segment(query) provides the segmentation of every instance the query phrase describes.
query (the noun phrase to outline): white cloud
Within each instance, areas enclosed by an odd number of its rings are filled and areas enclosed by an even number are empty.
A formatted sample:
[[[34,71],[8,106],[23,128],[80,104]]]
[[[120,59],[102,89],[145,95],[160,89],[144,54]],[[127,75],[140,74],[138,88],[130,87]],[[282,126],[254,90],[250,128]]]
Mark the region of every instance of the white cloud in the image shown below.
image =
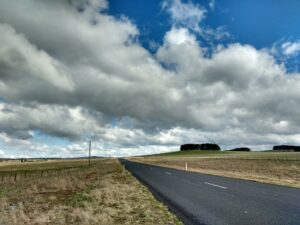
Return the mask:
[[[192,2],[184,3],[180,0],[164,0],[162,3],[162,8],[168,12],[171,16],[171,18],[174,24],[187,27],[192,30],[197,32],[201,32],[201,29],[199,25],[201,21],[205,18],[206,14],[206,10],[199,5],[197,4],[193,4]]]
[[[165,40],[165,44],[170,45],[178,45],[186,43],[195,44],[196,42],[196,37],[190,33],[187,29],[183,28],[178,29],[173,27],[170,31],[166,33],[164,40]]]
[[[300,40],[293,40],[291,38],[287,39],[282,39],[274,43],[273,44],[270,49],[266,49],[264,50],[275,57],[279,64],[284,64],[289,72],[290,70],[291,72],[292,73],[297,73],[298,71],[299,65],[297,57],[299,56],[300,50]]]
[[[281,61],[285,61],[296,56],[300,51],[300,41],[298,40],[291,41],[291,40],[282,39],[274,43],[270,49],[266,49],[266,51],[273,55],[277,58],[281,60]]]
[[[32,137],[31,130],[38,130],[52,135],[76,139],[79,137],[83,138],[87,136],[89,137],[95,135],[96,131],[99,131],[99,126],[101,126],[101,114],[97,114],[97,120],[85,109],[81,107],[69,107],[61,105],[56,105],[28,104],[24,105],[20,104],[16,104],[0,103],[0,130],[21,139],[27,139]]]
[[[294,55],[299,53],[300,51],[300,41],[295,41],[297,42],[288,42],[282,43],[281,48],[282,46],[282,50],[284,54],[289,56],[290,55]]]
[[[8,25],[4,24],[0,24],[0,56],[1,70],[8,76],[7,79],[18,79],[23,80],[25,75],[26,77],[32,76],[32,79],[40,80],[40,82],[46,83],[60,89],[68,91],[72,91],[74,88],[74,84],[71,77],[68,73],[66,68],[58,61],[50,56],[43,50],[38,50],[35,46],[28,42],[24,36],[16,33],[14,29]]]
[[[201,25],[203,21],[207,15],[207,10],[200,5],[196,4],[191,1],[185,3],[180,0],[164,0],[162,3],[162,9],[169,13],[170,15],[173,27],[180,28],[186,28],[200,35],[205,38],[207,42],[211,42],[213,40],[221,40],[230,37],[230,34],[226,31],[225,27],[210,28],[210,27]],[[215,1],[209,1],[209,5],[211,9],[215,7]]]
[[[278,65],[272,55],[266,51],[257,49],[252,46],[237,43],[219,47],[208,58],[205,48],[198,43],[194,26],[199,25],[205,14],[197,5],[191,17],[197,22],[185,25],[173,26],[165,35],[163,43],[152,56],[137,40],[140,30],[127,18],[117,19],[101,11],[108,7],[105,1],[98,2],[78,1],[42,1],[26,0],[26,4],[3,0],[0,4],[0,27],[2,35],[0,45],[0,94],[5,101],[1,100],[0,109],[0,122],[1,142],[8,146],[8,150],[1,150],[7,155],[14,151],[25,155],[84,155],[86,148],[85,138],[92,136],[96,154],[104,155],[107,148],[111,154],[118,155],[141,154],[178,148],[181,143],[213,141],[225,146],[247,145],[260,148],[283,142],[300,144],[298,132],[300,127],[299,116],[300,74],[288,75],[283,65]],[[64,146],[36,143],[35,130],[54,136],[66,138],[72,143]],[[189,3],[182,6],[180,1],[172,1],[179,12],[184,11],[193,4]],[[174,12],[178,20],[181,15]]]

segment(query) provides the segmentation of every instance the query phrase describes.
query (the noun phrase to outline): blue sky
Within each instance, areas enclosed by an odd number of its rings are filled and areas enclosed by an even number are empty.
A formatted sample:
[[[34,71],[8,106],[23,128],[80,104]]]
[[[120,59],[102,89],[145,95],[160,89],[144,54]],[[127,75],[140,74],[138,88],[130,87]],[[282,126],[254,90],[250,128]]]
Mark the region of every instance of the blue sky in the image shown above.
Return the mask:
[[[289,39],[287,38],[300,39],[300,34],[299,24],[300,16],[300,2],[296,0],[287,0],[283,2],[278,0],[244,0],[236,1],[228,0],[216,1],[213,10],[209,6],[209,0],[200,0],[188,1],[184,0],[181,2],[191,2],[199,4],[208,10],[204,24],[215,28],[219,26],[225,26],[226,29],[233,37],[225,41],[230,42],[238,42],[251,44],[258,48],[264,48],[272,46],[272,44],[282,39]],[[117,16],[125,15],[130,19],[134,21],[142,32],[141,37],[142,41],[149,39],[154,41],[161,42],[166,31],[170,29],[171,23],[168,14],[161,9],[162,2],[157,0],[151,0],[147,1],[139,0],[132,1],[112,0],[109,3],[108,13]]]
[[[247,146],[255,150],[268,149],[277,144],[289,144],[300,145],[299,128],[300,70],[299,66],[300,54],[300,1],[294,0],[230,0],[79,0],[69,1],[55,0],[47,1],[25,0],[21,2],[6,0],[1,0],[0,8],[0,157],[83,156],[87,151],[87,139],[93,139],[93,154],[120,156],[147,154],[176,150],[184,143],[216,142],[224,149]]]
[[[271,48],[275,44],[287,41],[296,41],[300,40],[300,31],[299,27],[300,17],[300,1],[296,0],[288,0],[284,1],[276,0],[245,0],[233,1],[231,0],[213,1],[214,7],[209,6],[212,1],[206,0],[182,0],[183,3],[189,3],[197,4],[207,10],[206,16],[201,25],[210,27],[214,29],[218,27],[223,27],[231,35],[221,40],[214,40],[214,44],[227,44],[235,42],[252,45],[259,49],[266,48]],[[162,9],[162,1],[156,0],[143,1],[143,0],[128,1],[116,0],[110,0],[109,5],[108,13],[118,17],[125,15],[136,24],[141,32],[139,38],[144,47],[153,52],[153,49],[148,45],[152,41],[161,44],[165,33],[172,27],[172,22],[167,12]],[[293,71],[297,70],[296,63],[297,65],[300,58],[298,53],[297,55],[288,59],[285,63],[288,70]],[[206,42],[200,35],[197,35],[199,41],[204,45],[210,46]],[[283,61],[278,58],[279,63]]]

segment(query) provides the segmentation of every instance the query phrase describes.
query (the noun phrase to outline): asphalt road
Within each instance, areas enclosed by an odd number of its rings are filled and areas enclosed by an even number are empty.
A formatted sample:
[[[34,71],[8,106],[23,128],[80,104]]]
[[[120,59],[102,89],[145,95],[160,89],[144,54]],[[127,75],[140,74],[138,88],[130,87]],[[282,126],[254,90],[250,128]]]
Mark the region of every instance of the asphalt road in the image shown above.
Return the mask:
[[[168,204],[172,211],[176,213],[182,220],[186,224],[219,225],[300,225],[300,189],[260,183],[255,182],[189,172],[137,163],[125,160],[121,160],[125,167],[135,176],[147,185],[156,195],[161,200]]]

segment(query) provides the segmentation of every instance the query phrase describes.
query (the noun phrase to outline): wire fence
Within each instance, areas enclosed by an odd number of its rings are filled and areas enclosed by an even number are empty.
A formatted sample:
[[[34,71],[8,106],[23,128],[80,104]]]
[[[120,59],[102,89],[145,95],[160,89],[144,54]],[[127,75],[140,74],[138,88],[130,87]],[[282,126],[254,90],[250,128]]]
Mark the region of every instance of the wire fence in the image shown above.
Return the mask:
[[[56,176],[73,172],[86,170],[87,169],[91,167],[87,165],[83,165],[81,166],[68,167],[56,168],[48,169],[28,170],[7,171],[0,171],[0,183],[14,183],[16,182],[34,178],[41,178],[45,177]],[[95,165],[96,164],[92,164],[91,166]]]

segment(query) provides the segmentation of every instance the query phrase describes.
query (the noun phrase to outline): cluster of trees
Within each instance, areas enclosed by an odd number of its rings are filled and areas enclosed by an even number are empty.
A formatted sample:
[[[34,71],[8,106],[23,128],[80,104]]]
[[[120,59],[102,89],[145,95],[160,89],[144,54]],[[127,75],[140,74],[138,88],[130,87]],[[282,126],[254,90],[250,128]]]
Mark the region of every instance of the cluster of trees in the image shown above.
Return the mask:
[[[185,144],[181,145],[180,149],[181,151],[194,150],[210,150],[217,151],[221,150],[220,146],[216,144],[209,143],[206,143],[202,144]],[[273,149],[275,151],[291,151],[300,152],[300,146],[282,145],[277,145],[279,146],[274,146]],[[250,148],[246,147],[238,147],[240,148],[235,148],[227,151],[239,151],[250,152],[251,150]]]
[[[279,146],[274,146],[273,149],[275,151],[294,151],[299,152],[300,150],[300,146],[283,145],[277,145]]]
[[[207,143],[203,143],[205,144],[187,144],[181,145],[180,149],[181,151],[194,150],[207,150],[220,151],[221,149],[219,145],[217,144]],[[228,151],[251,151],[250,149],[246,147],[241,147],[243,148],[236,148]]]
[[[228,151],[242,151],[249,152],[252,150],[250,148],[246,147],[242,147],[238,148],[235,148]]]
[[[216,144],[206,143],[204,144],[187,144],[181,145],[180,149],[181,151],[192,150],[212,150],[217,151],[221,150],[220,146]]]

